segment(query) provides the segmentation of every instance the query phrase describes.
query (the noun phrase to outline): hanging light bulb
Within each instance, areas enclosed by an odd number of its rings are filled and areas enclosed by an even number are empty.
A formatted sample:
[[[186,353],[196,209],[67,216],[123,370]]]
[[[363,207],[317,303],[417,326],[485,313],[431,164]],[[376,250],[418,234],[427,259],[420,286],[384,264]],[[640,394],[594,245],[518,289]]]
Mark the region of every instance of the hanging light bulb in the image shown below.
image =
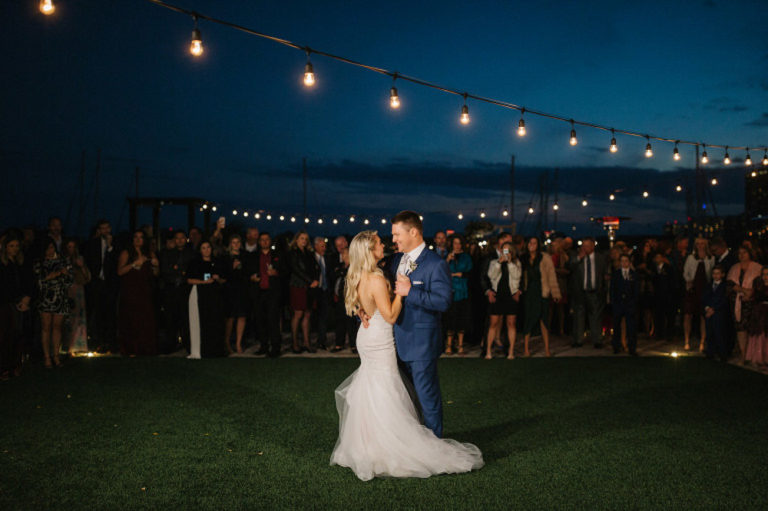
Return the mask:
[[[647,143],[645,151],[645,157],[648,158],[652,157],[653,155],[652,147],[649,138],[650,137],[646,135]]]
[[[646,190],[644,190],[642,194],[643,199],[644,198],[648,198],[649,194],[650,193]]]
[[[384,218],[382,218],[381,221],[382,225],[386,224],[387,222],[388,221]]]
[[[314,86],[316,82],[313,67],[310,61],[310,51],[309,49],[306,50],[307,60],[305,67],[305,70],[303,82],[306,87],[310,87]]]
[[[480,214],[481,219],[482,218],[485,218],[486,216],[486,214],[483,210]]]
[[[247,211],[244,211],[243,213],[243,217],[248,217],[249,215]]]
[[[55,10],[55,6],[53,4],[52,0],[41,0],[39,4],[39,9],[41,13],[45,15],[49,15],[53,14]]]
[[[703,151],[701,159],[701,163],[703,164],[707,164],[709,160],[708,157],[708,155],[706,150],[706,146],[707,145],[703,144],[704,151]]]
[[[757,177],[757,172],[753,170],[751,173],[751,177]]]
[[[458,219],[461,220],[463,219],[463,214],[461,213],[458,214]]]
[[[202,42],[201,33],[197,26],[197,18],[198,17],[194,16],[195,27],[194,28],[192,34],[190,46],[190,52],[193,56],[198,57],[203,54],[203,46]]]
[[[368,219],[366,218],[363,223],[366,225],[368,225],[370,223]]]
[[[616,200],[615,199],[615,194],[611,193],[609,196],[609,200],[612,201]]]
[[[557,202],[555,202],[553,206],[553,210],[556,211],[558,211],[559,210],[559,206]]]
[[[753,162],[752,161],[749,151],[749,150],[748,146],[746,152],[745,165],[747,166],[751,166]]]
[[[505,209],[505,210],[502,211],[502,216],[507,217],[509,215],[509,211]]]
[[[260,213],[259,214],[258,212],[254,214],[254,218],[259,219],[260,219],[261,216]]]
[[[612,136],[609,149],[611,153],[616,153],[618,150],[617,142],[616,141],[614,129],[611,129]]]
[[[528,210],[528,214],[533,214],[535,210],[534,209],[533,207],[529,207]]]
[[[233,210],[232,213],[232,215],[236,216],[238,213],[238,211],[237,210]]]
[[[280,221],[284,221],[285,220],[285,216],[284,215],[280,215],[279,218]]]
[[[272,218],[271,214],[267,214],[266,217],[267,220],[270,221],[272,220]]]
[[[681,192],[682,190],[682,185],[678,184],[677,184],[675,188],[676,193],[677,192]]]
[[[390,92],[390,107],[393,109],[397,109],[399,108],[401,103],[400,102],[397,89],[396,87],[392,86]]]
[[[349,219],[350,223],[354,223],[355,221],[355,219],[354,214],[352,217],[351,215]]]
[[[296,222],[296,219],[293,215],[290,219],[291,222],[294,223]]]
[[[338,219],[334,218],[332,221],[334,225],[337,225],[338,223]]]
[[[521,117],[519,121],[518,126],[517,132],[518,136],[522,137],[526,135],[526,129],[525,122],[523,118],[523,116],[525,112],[525,108],[521,108]]]
[[[725,151],[724,159],[723,161],[724,165],[728,165],[731,164],[731,159],[728,152],[728,146],[726,146]]]
[[[680,156],[678,147],[678,143],[676,140],[675,145],[673,152],[673,160],[678,161],[679,161],[681,157]]]
[[[203,204],[202,209],[208,209],[208,204]]]
[[[213,209],[211,210],[215,212],[217,211],[217,207],[215,206],[214,206],[210,209]]]
[[[718,182],[717,178],[712,178],[711,183],[714,187],[715,186],[719,183]]]
[[[305,224],[306,224],[310,223],[310,219],[307,217],[306,216],[304,220]]]
[[[582,203],[582,207],[584,207],[588,206],[588,202],[586,198],[584,200],[583,198],[581,205]]]
[[[466,103],[467,98],[467,94],[466,93],[462,96],[464,96],[464,105],[462,106],[460,119],[460,123],[465,125],[469,124],[470,120],[469,114],[468,111],[468,107]]]
[[[571,121],[572,129],[570,133],[570,139],[569,141],[570,145],[574,146],[578,144],[578,142],[574,125],[574,121],[572,119]]]

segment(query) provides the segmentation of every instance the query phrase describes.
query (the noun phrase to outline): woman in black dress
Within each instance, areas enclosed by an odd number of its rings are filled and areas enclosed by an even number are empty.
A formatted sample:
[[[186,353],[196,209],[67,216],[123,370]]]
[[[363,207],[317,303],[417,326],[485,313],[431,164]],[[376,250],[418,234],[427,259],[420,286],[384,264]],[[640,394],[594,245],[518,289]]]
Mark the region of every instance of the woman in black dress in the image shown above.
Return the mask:
[[[199,248],[199,256],[190,263],[187,273],[187,283],[192,286],[189,299],[190,321],[190,358],[202,358],[224,356],[226,351],[224,342],[225,326],[222,285],[226,282],[222,276],[225,269],[223,265],[213,257],[213,247],[209,241],[202,241]]]
[[[514,359],[514,348],[516,337],[516,319],[518,312],[521,293],[520,288],[520,282],[522,274],[521,264],[517,256],[517,252],[512,242],[503,244],[501,258],[492,260],[489,264],[488,275],[491,285],[489,293],[489,328],[486,343],[486,352],[485,359],[491,359],[493,342],[498,337],[502,324],[502,318],[506,318],[506,324],[509,343],[508,359]]]
[[[41,325],[41,339],[44,356],[44,363],[46,368],[52,368],[51,358],[58,368],[62,365],[59,358],[59,353],[61,346],[62,328],[64,317],[70,313],[68,294],[69,288],[73,281],[71,270],[66,259],[62,257],[57,250],[55,242],[47,237],[43,246],[43,257],[34,264],[33,269],[39,292],[37,307],[40,313]]]
[[[236,349],[238,354],[243,353],[242,340],[247,318],[251,307],[249,297],[249,277],[244,269],[242,253],[242,238],[236,234],[230,237],[229,244],[222,259],[225,272],[224,294],[225,298],[225,345],[228,353],[232,353],[230,341],[232,331],[236,321]]]
[[[7,380],[11,375],[20,376],[22,361],[22,340],[21,335],[23,315],[29,313],[32,294],[32,280],[31,275],[24,263],[24,257],[21,247],[21,237],[12,232],[5,235],[0,241],[0,381]]]
[[[159,262],[146,239],[144,231],[136,230],[133,234],[131,243],[127,249],[122,251],[118,259],[117,273],[121,280],[118,313],[118,337],[122,354],[128,356],[148,356],[157,354],[157,342],[153,288],[154,277],[159,273]]]

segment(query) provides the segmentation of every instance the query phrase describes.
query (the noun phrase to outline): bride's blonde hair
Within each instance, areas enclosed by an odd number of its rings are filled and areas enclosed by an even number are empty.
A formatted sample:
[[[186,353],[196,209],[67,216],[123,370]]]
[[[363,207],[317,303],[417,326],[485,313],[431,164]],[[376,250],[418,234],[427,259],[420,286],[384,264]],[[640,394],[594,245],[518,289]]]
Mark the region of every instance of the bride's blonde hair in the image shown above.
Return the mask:
[[[377,231],[366,230],[359,233],[354,237],[350,244],[349,251],[349,256],[350,264],[346,278],[345,287],[345,306],[347,314],[352,316],[356,315],[361,306],[358,293],[358,286],[363,275],[367,273],[371,273],[383,276],[383,272],[377,265],[377,261],[372,253],[376,243]]]

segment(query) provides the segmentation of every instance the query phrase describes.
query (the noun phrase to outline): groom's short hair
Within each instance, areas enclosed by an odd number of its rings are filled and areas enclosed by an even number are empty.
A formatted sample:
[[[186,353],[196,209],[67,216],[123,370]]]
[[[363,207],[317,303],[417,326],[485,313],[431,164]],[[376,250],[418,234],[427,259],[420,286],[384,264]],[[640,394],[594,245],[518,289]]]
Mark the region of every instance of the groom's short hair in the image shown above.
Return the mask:
[[[409,211],[405,210],[407,211],[402,211],[395,215],[391,220],[391,224],[402,223],[409,229],[412,228],[416,228],[420,234],[423,234],[423,226],[421,218],[419,214],[413,211]]]

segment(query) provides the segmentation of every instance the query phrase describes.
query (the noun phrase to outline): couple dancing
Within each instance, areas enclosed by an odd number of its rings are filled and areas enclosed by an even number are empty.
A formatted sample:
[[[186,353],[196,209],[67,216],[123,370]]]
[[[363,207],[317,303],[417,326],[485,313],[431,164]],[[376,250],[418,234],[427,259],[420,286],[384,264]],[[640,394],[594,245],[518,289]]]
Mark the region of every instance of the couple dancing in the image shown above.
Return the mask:
[[[360,479],[369,480],[378,476],[426,478],[434,474],[467,472],[483,466],[482,454],[475,445],[442,438],[442,405],[436,364],[443,348],[440,335],[441,315],[451,303],[451,280],[446,263],[436,254],[426,249],[420,216],[416,212],[404,211],[392,218],[392,237],[399,251],[393,258],[389,272],[396,277],[393,300],[391,296],[392,284],[378,265],[384,254],[384,247],[376,231],[363,231],[356,235],[350,246],[350,264],[346,280],[345,306],[348,314],[360,316],[364,324],[357,334],[357,347],[361,362],[361,366],[336,389],[336,403],[340,421],[339,435],[330,463],[351,468]]]

